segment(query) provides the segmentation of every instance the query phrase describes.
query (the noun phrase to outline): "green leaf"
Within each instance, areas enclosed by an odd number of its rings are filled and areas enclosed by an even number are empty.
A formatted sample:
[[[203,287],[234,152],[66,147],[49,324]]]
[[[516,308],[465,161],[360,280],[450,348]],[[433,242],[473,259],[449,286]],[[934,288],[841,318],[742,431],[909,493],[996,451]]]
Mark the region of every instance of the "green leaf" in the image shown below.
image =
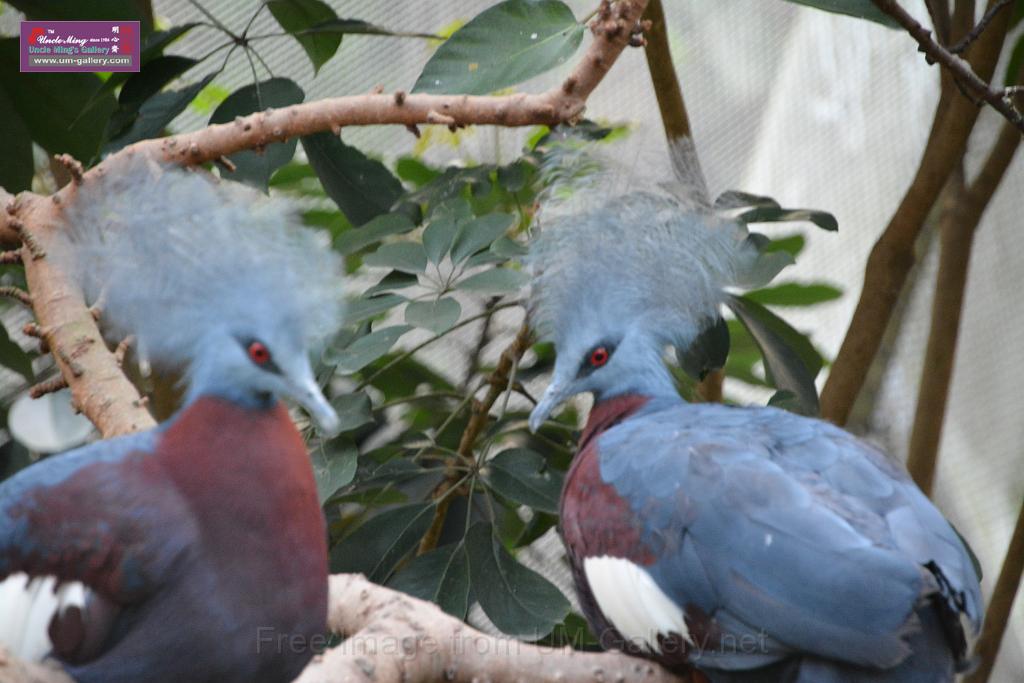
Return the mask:
[[[423,246],[429,261],[435,264],[440,264],[451,248],[453,244],[459,229],[459,224],[454,217],[446,215],[431,221],[423,233]]]
[[[161,92],[151,97],[143,103],[129,129],[112,140],[105,146],[104,153],[111,153],[140,140],[152,138],[160,135],[167,125],[183,111],[197,94],[211,82],[216,74],[210,73],[199,82],[181,89]]]
[[[235,91],[216,108],[210,118],[210,124],[231,122],[237,117],[272,108],[281,108],[300,103],[304,100],[305,94],[297,84],[286,78],[272,78],[261,82],[244,86]],[[221,176],[244,183],[266,192],[273,173],[293,159],[298,140],[293,139],[285,142],[271,143],[260,153],[250,150],[238,152],[228,157],[236,165],[236,172],[221,169]]]
[[[15,192],[30,189],[31,174],[34,167],[31,151],[31,142],[35,142],[51,154],[68,153],[87,164],[96,154],[107,122],[117,104],[112,94],[107,93],[88,111],[83,113],[87,105],[101,87],[103,83],[92,73],[19,73],[19,37],[0,39],[0,133],[5,141],[4,153],[0,157],[0,175],[8,192]]]
[[[466,536],[465,542],[469,557],[471,581],[474,593],[486,615],[503,633],[525,640],[536,640],[548,634],[568,613],[570,604],[560,591],[545,578],[522,565],[511,556],[494,533],[492,524],[480,522],[473,526]]]
[[[782,270],[791,265],[795,264],[795,258],[786,251],[766,251],[762,249],[750,270],[743,274],[743,284],[748,287],[762,287],[772,281]]]
[[[314,68],[314,73],[336,53],[340,45],[342,38],[340,33],[311,33],[306,30],[325,22],[337,19],[337,15],[331,7],[320,0],[271,0],[266,3],[268,8],[281,27],[295,38],[306,52]]]
[[[383,245],[374,252],[364,257],[364,263],[368,266],[387,267],[404,272],[416,274],[424,272],[427,264],[426,255],[421,244],[415,242],[403,241]]]
[[[770,253],[780,251],[788,252],[795,259],[804,248],[806,241],[805,237],[801,233],[796,233],[791,235],[777,238],[771,240],[761,248],[761,253]]]
[[[403,157],[397,161],[395,169],[397,176],[403,180],[411,183],[417,187],[422,187],[440,175],[440,171],[433,169],[414,157]]]
[[[385,294],[376,296],[365,296],[348,303],[345,319],[346,324],[353,325],[369,319],[406,301],[405,297],[393,294]]]
[[[490,251],[494,254],[504,259],[521,257],[529,253],[526,247],[515,240],[503,236],[494,241],[490,247]]]
[[[514,193],[523,189],[526,185],[530,174],[531,166],[525,161],[521,159],[509,165],[499,167],[496,174],[498,183],[508,191]]]
[[[524,273],[503,268],[496,268],[473,275],[458,283],[458,288],[469,291],[495,295],[512,293],[516,292],[528,282],[529,278]]]
[[[275,172],[269,182],[270,187],[277,187],[286,188],[293,185],[302,187],[303,181],[316,178],[316,173],[309,164],[297,161],[291,161],[283,166]]]
[[[389,212],[404,191],[401,184],[380,162],[369,158],[359,150],[344,143],[338,136],[325,132],[302,137],[302,144],[310,163],[320,179],[328,195],[339,207],[353,225],[360,226],[378,216]]]
[[[806,284],[793,282],[781,284],[774,287],[752,291],[745,294],[746,298],[764,305],[791,306],[807,306],[834,300],[842,296],[842,291],[830,285],[819,283],[810,283]]]
[[[337,451],[328,452],[322,447],[311,450],[312,464],[318,492],[318,498],[321,505],[341,488],[351,483],[357,470],[358,458],[358,450],[350,445]]]
[[[339,235],[334,244],[334,248],[344,254],[351,254],[390,235],[403,234],[412,230],[416,226],[407,215],[400,213],[386,213],[378,216],[360,227],[354,228]]]
[[[546,459],[540,454],[526,448],[517,448],[504,451],[487,462],[482,472],[483,478],[494,491],[510,500],[544,512],[558,514],[559,502],[563,477],[562,473],[555,471],[548,467]]]
[[[0,186],[6,189],[13,194],[21,191],[30,189],[34,173],[33,142],[31,133],[19,113],[6,88],[0,90],[0,138],[6,141],[4,154],[0,156]]]
[[[809,221],[821,228],[830,231],[838,231],[838,223],[833,215],[823,211],[803,209],[790,209],[771,207],[758,207],[740,214],[737,219],[745,223],[789,222],[794,221]]]
[[[432,301],[410,302],[405,309],[405,321],[412,325],[426,329],[436,334],[444,333],[457,323],[461,313],[461,306],[454,298],[447,297]]]
[[[485,10],[457,31],[440,46],[428,62],[413,88],[413,92],[484,94],[522,82],[563,63],[573,55],[582,40],[584,27],[576,21],[570,9],[559,0],[507,0]]]
[[[365,292],[363,296],[371,296],[379,293],[402,289],[417,285],[419,281],[416,275],[405,273],[398,271],[392,270],[375,285]]]
[[[819,413],[819,403],[814,380],[822,365],[821,358],[805,336],[796,331],[780,318],[759,304],[744,297],[731,296],[725,301],[757,344],[761,351],[769,378],[777,389],[792,392],[801,408],[802,414],[815,415]]]
[[[443,611],[461,620],[465,618],[469,606],[470,578],[469,560],[464,543],[460,542],[440,547],[414,559],[403,569],[397,573],[386,584],[396,590],[438,604]]]
[[[344,35],[353,34],[370,35],[412,37],[431,39],[438,38],[434,35],[423,33],[395,31],[358,19],[336,18],[316,25],[301,32],[305,35],[314,34],[329,34]]]
[[[804,414],[804,409],[800,401],[792,391],[786,390],[781,390],[772,395],[768,402],[768,406],[774,407],[800,414]]]
[[[331,572],[361,573],[376,583],[384,582],[401,559],[416,547],[430,525],[435,507],[434,503],[416,503],[397,507],[374,516],[359,527],[355,531],[331,549]]]
[[[715,323],[702,331],[696,338],[689,348],[684,350],[676,349],[676,356],[681,368],[689,375],[698,380],[703,380],[709,372],[723,368],[728,358],[730,350],[730,337],[729,328],[725,320],[719,317]]]
[[[482,249],[489,247],[495,240],[504,235],[515,221],[515,217],[511,214],[501,213],[490,213],[462,224],[451,250],[452,260],[456,265]]]
[[[0,364],[22,376],[29,383],[33,383],[35,379],[31,357],[18,344],[11,340],[4,326],[0,324]]]
[[[871,0],[787,0],[790,2],[830,12],[869,20],[883,25],[890,28],[900,28],[898,22],[878,8]]]
[[[166,85],[198,63],[195,59],[176,55],[156,57],[144,65],[138,73],[132,74],[125,82],[118,97],[119,104],[123,107],[136,111],[148,99],[163,89]]]
[[[722,193],[715,201],[714,206],[717,209],[724,210],[747,207],[781,208],[780,204],[771,197],[757,195],[737,190],[730,190]]]
[[[342,394],[332,399],[331,403],[340,418],[339,432],[350,431],[369,423],[373,422],[371,400],[364,391]]]
[[[354,373],[388,352],[401,336],[413,328],[407,325],[396,325],[374,331],[367,335],[360,337],[343,349],[330,349],[327,354],[326,362],[336,365],[339,371],[345,373]]]

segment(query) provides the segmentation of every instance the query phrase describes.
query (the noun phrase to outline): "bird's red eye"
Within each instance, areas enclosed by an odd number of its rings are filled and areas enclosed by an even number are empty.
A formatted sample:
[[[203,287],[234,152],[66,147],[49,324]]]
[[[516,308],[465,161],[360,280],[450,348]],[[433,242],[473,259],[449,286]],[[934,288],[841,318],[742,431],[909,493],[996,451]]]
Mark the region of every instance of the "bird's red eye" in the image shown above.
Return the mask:
[[[595,368],[600,367],[607,363],[610,354],[604,346],[594,349],[591,353],[589,361],[591,366]]]
[[[258,365],[264,365],[270,361],[270,353],[266,346],[260,342],[254,341],[248,345],[248,355],[253,362]]]

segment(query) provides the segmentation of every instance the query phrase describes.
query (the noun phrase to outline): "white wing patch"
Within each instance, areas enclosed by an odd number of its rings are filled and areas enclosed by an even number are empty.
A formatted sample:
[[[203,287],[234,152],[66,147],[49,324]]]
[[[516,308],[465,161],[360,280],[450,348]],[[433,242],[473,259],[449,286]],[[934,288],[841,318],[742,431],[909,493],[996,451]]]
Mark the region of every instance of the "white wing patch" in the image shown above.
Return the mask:
[[[48,633],[50,621],[55,613],[73,606],[84,607],[86,600],[86,588],[78,582],[63,584],[58,588],[55,579],[51,577],[31,579],[22,572],[11,576],[0,583],[0,643],[18,657],[28,661],[42,661],[52,648]]]
[[[623,637],[638,646],[654,653],[661,651],[658,635],[679,634],[687,643],[693,644],[685,620],[685,611],[665,594],[645,570],[627,559],[605,556],[584,558],[584,571],[590,588],[601,611],[605,617]]]

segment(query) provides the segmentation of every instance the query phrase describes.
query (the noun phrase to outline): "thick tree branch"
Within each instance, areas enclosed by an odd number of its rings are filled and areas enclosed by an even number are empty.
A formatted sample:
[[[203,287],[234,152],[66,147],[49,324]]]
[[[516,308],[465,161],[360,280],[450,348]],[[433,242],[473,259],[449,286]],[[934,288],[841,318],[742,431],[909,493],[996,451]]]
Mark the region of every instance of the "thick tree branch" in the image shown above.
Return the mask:
[[[2,221],[30,236],[21,247],[27,283],[32,296],[33,307],[42,337],[52,351],[56,362],[71,392],[74,405],[90,419],[106,437],[151,427],[155,424],[138,392],[122,373],[115,356],[105,345],[93,315],[86,306],[81,293],[46,255],[60,227],[65,202],[73,201],[78,185],[72,182],[59,193],[47,199],[27,192],[8,202]]]
[[[536,646],[515,640],[488,636],[445,614],[435,605],[374,584],[359,575],[336,575],[331,578],[331,605],[327,621],[332,632],[349,638],[309,666],[296,683],[400,681],[407,683],[431,683],[435,681],[511,683],[527,680],[539,682],[612,681],[679,682],[683,680],[646,661],[618,653],[592,653]]]
[[[1004,91],[993,89],[988,82],[989,76],[983,78],[976,74],[968,62],[942,46],[933,39],[930,31],[918,22],[894,0],[873,0],[874,4],[904,27],[918,43],[920,49],[930,60],[938,63],[947,69],[960,84],[975,96],[987,103],[1024,133],[1024,116],[1012,103]],[[990,10],[996,9],[1003,0],[995,0],[990,6]],[[985,15],[990,22],[995,13],[991,11]]]
[[[1006,172],[1021,141],[1021,136],[1011,124],[1005,123],[977,179],[968,188],[961,174],[954,174],[947,189],[947,201],[939,220],[940,242],[940,256],[931,316],[931,327],[926,350],[907,462],[908,470],[923,491],[931,495],[945,413],[953,372],[961,317],[974,236],[989,202]]]
[[[975,654],[981,659],[978,668],[964,679],[964,683],[985,683],[989,680],[1021,581],[1024,570],[1024,505],[1022,505],[999,576],[994,587],[985,616],[983,632],[975,647]]]
[[[509,638],[499,638],[483,634],[441,611],[436,605],[369,582],[363,575],[341,574],[330,577],[328,629],[347,640],[315,658],[295,683],[376,683],[398,681],[409,683],[462,682],[516,683],[527,680],[542,683],[615,681],[645,683],[684,683],[687,679],[676,676],[647,661],[617,652],[597,653],[537,646]],[[52,665],[29,664],[16,660],[0,649],[0,683],[71,683],[70,678]],[[294,647],[287,634],[280,634],[283,638],[260,643],[268,647]]]
[[[914,259],[914,245],[927,217],[953,169],[961,162],[979,110],[965,98],[956,96],[944,88],[919,168],[904,197],[885,230],[871,251],[866,268],[864,286],[845,338],[837,355],[821,396],[822,416],[838,424],[845,423],[874,359]],[[1009,13],[1000,13],[972,48],[969,59],[976,73],[987,80],[994,71],[1009,23]]]
[[[371,94],[331,98],[253,114],[234,121],[171,137],[141,141],[125,149],[157,153],[165,160],[191,165],[209,162],[242,150],[262,148],[272,143],[310,134],[355,125],[401,124],[407,126],[422,124],[440,124],[457,127],[475,124],[490,124],[511,127],[574,122],[582,116],[586,101],[627,45],[647,0],[620,0],[612,5],[606,0],[591,25],[593,41],[583,57],[563,83],[545,93],[496,96],[410,94],[401,91],[390,94]]]

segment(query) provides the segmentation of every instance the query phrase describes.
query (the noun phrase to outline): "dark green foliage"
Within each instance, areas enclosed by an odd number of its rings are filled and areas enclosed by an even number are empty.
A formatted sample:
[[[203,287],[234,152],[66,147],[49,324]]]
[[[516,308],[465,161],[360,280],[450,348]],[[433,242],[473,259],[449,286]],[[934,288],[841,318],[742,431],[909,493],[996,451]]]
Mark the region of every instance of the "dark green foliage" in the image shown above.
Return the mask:
[[[318,133],[302,138],[302,144],[311,165],[322,182],[324,189],[353,225],[359,226],[391,210],[402,191],[401,183],[379,162],[371,159],[357,149],[344,143],[338,136],[330,133]]]
[[[50,154],[68,153],[84,162],[93,159],[98,152],[105,125],[116,104],[114,96],[108,93],[87,111],[83,111],[102,85],[100,78],[88,73],[19,73],[18,38],[0,38],[0,111],[4,114],[0,131],[8,145],[0,159],[0,177],[9,193],[29,189],[33,170],[31,142],[38,144]]]
[[[898,28],[899,24],[881,10],[870,0],[787,0],[790,2],[831,12],[869,20],[891,28]]]
[[[535,640],[548,634],[569,612],[569,602],[556,587],[538,574],[515,561],[503,545],[490,524],[479,523],[471,528],[466,537],[472,585],[476,596],[486,614],[503,633],[530,640]]]
[[[284,30],[293,35],[307,54],[316,73],[337,51],[342,41],[341,33],[306,32],[313,27],[338,18],[332,8],[320,0],[271,0],[265,4],[274,17]]]
[[[484,94],[520,83],[567,61],[576,50],[582,39],[584,26],[576,21],[570,9],[559,0],[506,0],[484,11],[453,34],[435,53],[425,67],[413,88],[413,92]]]

